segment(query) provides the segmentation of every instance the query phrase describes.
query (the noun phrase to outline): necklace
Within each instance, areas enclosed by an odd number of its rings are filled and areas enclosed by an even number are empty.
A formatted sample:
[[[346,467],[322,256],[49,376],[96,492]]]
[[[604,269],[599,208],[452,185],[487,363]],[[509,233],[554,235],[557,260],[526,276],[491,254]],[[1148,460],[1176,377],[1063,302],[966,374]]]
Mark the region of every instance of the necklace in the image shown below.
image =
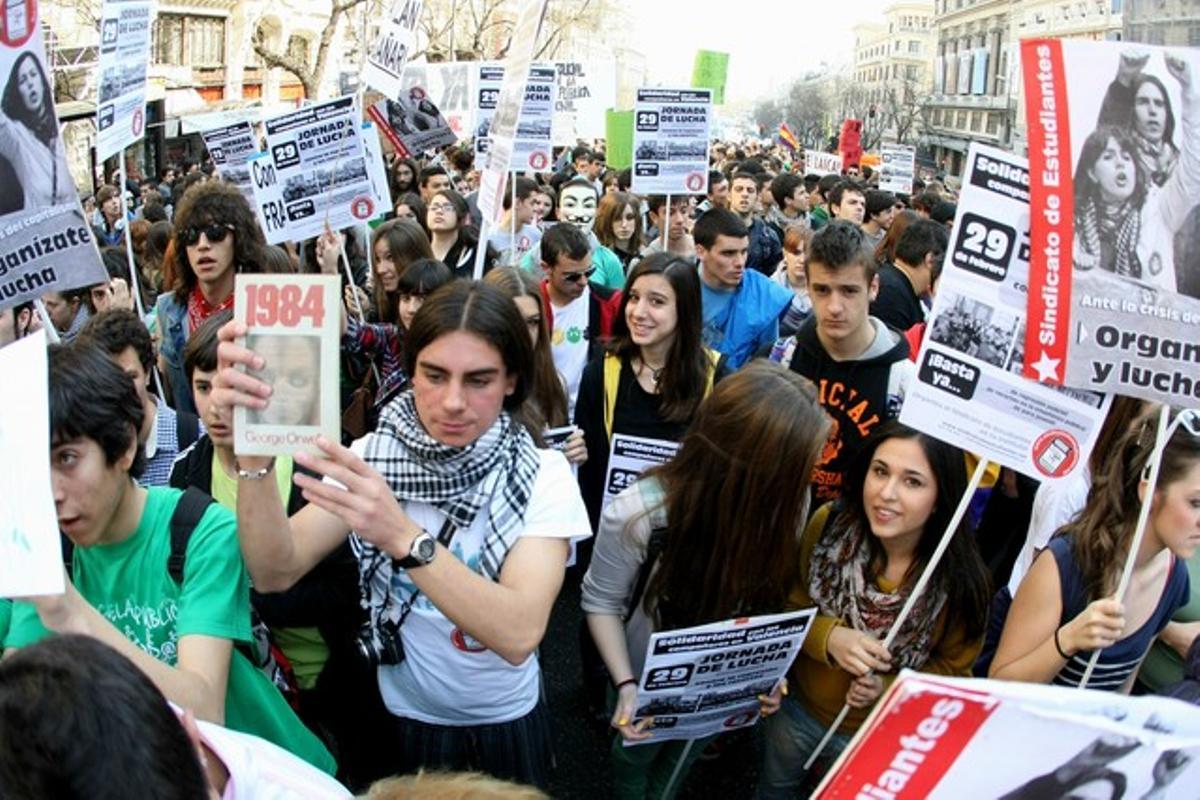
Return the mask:
[[[650,371],[652,379],[656,387],[661,383],[661,378],[665,368],[665,363],[662,367],[655,368],[640,358],[639,359],[639,375],[641,372],[642,368],[648,369]]]

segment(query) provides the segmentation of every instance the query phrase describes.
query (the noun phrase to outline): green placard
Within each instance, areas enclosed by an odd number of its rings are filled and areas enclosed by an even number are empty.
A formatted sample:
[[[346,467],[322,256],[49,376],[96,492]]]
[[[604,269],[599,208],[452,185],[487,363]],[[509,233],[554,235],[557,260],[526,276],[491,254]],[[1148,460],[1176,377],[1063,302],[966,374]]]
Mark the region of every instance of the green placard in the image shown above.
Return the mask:
[[[696,53],[691,84],[693,88],[710,88],[713,92],[713,105],[723,105],[729,58],[729,53],[700,50]]]
[[[633,162],[633,124],[634,114],[633,110],[623,111],[611,109],[606,109],[606,145],[605,156],[606,164],[610,169],[619,170],[631,167]]]

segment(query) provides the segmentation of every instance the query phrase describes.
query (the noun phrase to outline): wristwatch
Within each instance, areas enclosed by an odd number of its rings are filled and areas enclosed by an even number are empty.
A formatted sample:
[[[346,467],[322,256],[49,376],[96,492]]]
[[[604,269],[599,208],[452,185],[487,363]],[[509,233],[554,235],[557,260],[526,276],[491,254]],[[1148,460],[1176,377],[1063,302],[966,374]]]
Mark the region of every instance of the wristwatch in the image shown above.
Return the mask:
[[[432,562],[436,554],[437,540],[423,529],[412,541],[409,554],[404,558],[398,560],[398,566],[407,569],[422,567]]]

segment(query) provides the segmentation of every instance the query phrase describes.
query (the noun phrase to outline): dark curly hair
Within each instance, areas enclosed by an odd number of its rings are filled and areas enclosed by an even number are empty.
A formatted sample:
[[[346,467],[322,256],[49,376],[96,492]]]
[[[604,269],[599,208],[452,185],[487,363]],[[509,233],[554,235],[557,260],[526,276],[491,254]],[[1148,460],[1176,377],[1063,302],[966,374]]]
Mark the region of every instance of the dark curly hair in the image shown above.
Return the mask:
[[[185,233],[189,227],[213,224],[228,224],[233,226],[234,248],[234,271],[239,272],[257,272],[261,251],[266,243],[253,211],[242,194],[233,184],[217,181],[206,181],[192,187],[185,192],[176,209],[174,219],[174,248],[176,281],[173,289],[177,301],[184,303],[198,281],[188,259]]]

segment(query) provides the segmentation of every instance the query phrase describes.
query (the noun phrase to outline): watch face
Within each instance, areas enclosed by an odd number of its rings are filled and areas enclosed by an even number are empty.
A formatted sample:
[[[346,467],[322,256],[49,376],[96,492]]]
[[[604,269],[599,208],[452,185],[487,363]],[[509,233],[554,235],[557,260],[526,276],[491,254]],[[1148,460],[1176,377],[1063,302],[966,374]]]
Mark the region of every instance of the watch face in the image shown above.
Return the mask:
[[[415,555],[420,561],[427,562],[432,560],[436,551],[436,541],[429,537],[423,537],[416,544]]]

